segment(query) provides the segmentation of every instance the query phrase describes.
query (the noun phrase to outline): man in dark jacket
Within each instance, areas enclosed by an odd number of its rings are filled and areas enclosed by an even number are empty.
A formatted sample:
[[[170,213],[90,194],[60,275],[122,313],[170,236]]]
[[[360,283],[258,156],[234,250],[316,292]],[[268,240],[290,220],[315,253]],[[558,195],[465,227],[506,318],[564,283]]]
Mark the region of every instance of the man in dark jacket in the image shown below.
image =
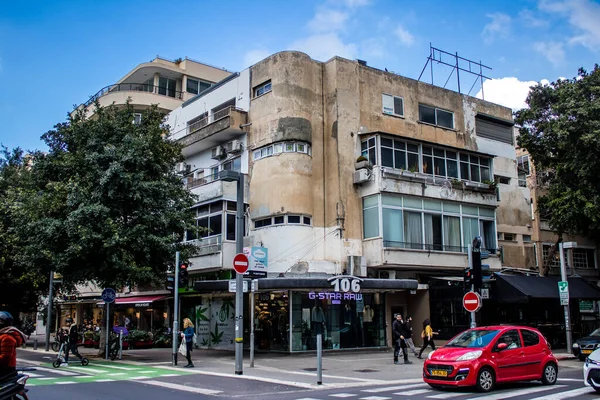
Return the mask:
[[[67,318],[66,322],[67,322],[69,330],[69,334],[68,345],[67,349],[65,352],[65,362],[62,366],[68,366],[69,352],[73,353],[80,361],[82,361],[82,357],[78,351],[77,346],[78,341],[79,337],[77,326],[74,322],[72,318]]]
[[[411,364],[412,362],[408,360],[408,355],[405,338],[410,334],[407,324],[403,320],[401,315],[397,313],[396,319],[393,323],[392,327],[393,337],[395,342],[394,345],[394,364],[399,364],[398,357],[401,348],[403,353],[404,364]]]

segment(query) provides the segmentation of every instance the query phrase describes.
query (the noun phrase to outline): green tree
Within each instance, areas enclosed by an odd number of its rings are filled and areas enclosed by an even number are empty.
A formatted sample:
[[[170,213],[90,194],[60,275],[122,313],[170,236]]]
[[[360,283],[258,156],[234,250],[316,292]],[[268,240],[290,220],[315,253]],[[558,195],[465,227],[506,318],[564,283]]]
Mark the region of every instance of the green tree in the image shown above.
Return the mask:
[[[113,106],[104,108],[96,104],[94,115],[88,118],[81,110],[42,136],[49,149],[47,153],[38,152],[33,155],[32,181],[36,193],[27,199],[28,218],[24,227],[27,243],[23,250],[23,259],[47,273],[50,269],[62,274],[63,286],[67,288],[79,283],[94,282],[101,287],[144,286],[158,283],[163,284],[168,267],[174,264],[175,249],[181,250],[184,260],[194,252],[193,246],[180,243],[185,228],[194,224],[194,218],[191,208],[195,197],[182,185],[182,177],[175,173],[175,163],[183,161],[180,145],[166,138],[169,129],[162,124],[164,115],[154,106],[143,113],[141,123],[135,125],[132,105],[119,108]]]
[[[21,223],[26,216],[22,200],[28,196],[31,171],[27,164],[28,159],[20,148],[10,151],[3,146],[0,150],[0,269],[0,309],[7,310],[17,317],[19,312],[26,312],[35,311],[38,298],[47,288],[45,276],[41,276],[38,270],[21,262],[20,251],[24,243],[21,233]]]
[[[576,233],[585,235],[597,241],[600,240],[600,69],[596,64],[593,71],[589,73],[583,69],[579,69],[578,76],[572,79],[559,80],[548,85],[539,84],[531,89],[526,101],[529,107],[516,112],[515,122],[520,126],[518,144],[528,151],[535,167],[537,178],[543,192],[538,204],[538,208],[548,220],[551,227],[559,236],[564,233]]]

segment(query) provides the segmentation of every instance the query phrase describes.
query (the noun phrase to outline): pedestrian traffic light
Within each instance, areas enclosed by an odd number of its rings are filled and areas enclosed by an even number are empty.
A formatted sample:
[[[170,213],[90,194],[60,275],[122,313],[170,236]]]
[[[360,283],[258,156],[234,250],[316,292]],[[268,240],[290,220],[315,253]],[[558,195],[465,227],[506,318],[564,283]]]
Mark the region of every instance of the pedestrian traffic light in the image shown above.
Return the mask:
[[[464,271],[463,276],[463,280],[465,291],[470,291],[473,283],[473,279],[472,270],[469,268],[465,268]]]
[[[187,264],[181,264],[179,268],[179,287],[181,288],[186,287],[187,289],[188,283],[188,275]]]

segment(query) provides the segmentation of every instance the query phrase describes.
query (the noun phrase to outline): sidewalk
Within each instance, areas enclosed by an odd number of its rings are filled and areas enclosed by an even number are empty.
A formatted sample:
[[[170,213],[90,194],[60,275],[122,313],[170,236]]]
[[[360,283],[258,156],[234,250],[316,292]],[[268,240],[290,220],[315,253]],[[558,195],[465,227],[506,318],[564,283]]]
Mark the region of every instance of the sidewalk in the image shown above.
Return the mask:
[[[315,353],[301,354],[255,353],[255,367],[251,369],[248,350],[244,352],[243,375],[235,375],[235,354],[231,351],[207,350],[194,350],[191,356],[196,367],[187,371],[205,375],[236,377],[305,388],[317,388],[317,359]],[[335,388],[364,386],[378,384],[390,385],[422,382],[422,361],[413,356],[409,357],[413,364],[405,365],[393,365],[393,351],[389,349],[366,349],[323,352],[322,369],[322,387],[328,389]],[[172,348],[154,348],[139,350],[123,350],[123,359],[114,363],[123,363],[160,366],[169,369],[181,369],[186,362],[184,357],[178,355],[178,366],[172,366]],[[19,349],[19,357],[45,364],[54,360],[57,353],[44,351],[43,339],[38,341],[38,350],[33,350],[33,336],[25,349]],[[98,349],[80,347],[79,350],[82,355],[90,359],[91,363],[102,360],[97,356]],[[554,353],[559,360],[574,359],[573,354],[561,353]],[[427,352],[422,357],[426,358]]]

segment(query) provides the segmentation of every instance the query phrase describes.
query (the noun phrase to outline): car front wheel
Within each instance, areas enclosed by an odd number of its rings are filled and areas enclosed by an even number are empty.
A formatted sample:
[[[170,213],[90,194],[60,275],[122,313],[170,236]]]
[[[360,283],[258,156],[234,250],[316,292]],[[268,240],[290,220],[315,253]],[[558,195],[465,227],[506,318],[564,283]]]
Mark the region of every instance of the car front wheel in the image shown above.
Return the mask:
[[[478,391],[483,392],[488,392],[493,389],[495,382],[495,378],[493,370],[487,367],[483,367],[479,372],[477,376],[477,382],[476,387]]]
[[[545,385],[552,385],[556,383],[557,379],[557,366],[553,363],[549,363],[545,365],[542,376],[542,383]]]

